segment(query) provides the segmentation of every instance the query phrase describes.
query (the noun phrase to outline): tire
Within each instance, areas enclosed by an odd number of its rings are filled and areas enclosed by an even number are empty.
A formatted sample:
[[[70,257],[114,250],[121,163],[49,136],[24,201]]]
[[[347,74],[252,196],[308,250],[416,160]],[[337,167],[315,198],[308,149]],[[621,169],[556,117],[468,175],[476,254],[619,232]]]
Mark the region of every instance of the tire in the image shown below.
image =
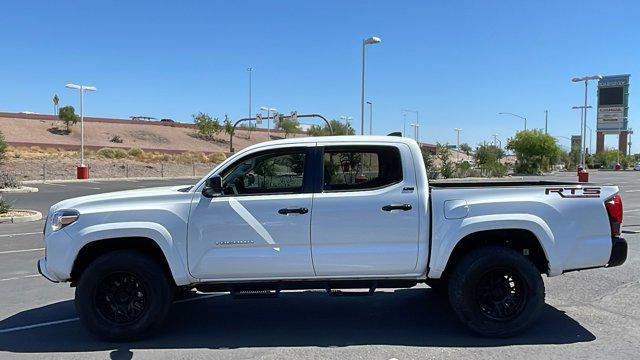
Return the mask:
[[[99,339],[109,341],[127,341],[141,338],[157,328],[165,319],[172,301],[172,289],[168,279],[160,265],[152,258],[140,252],[128,250],[121,250],[108,253],[99,257],[88,266],[82,274],[77,285],[75,295],[75,305],[82,323]]]
[[[441,296],[446,296],[448,292],[448,283],[446,279],[439,278],[441,279],[428,279],[426,280],[426,284],[430,287],[431,291],[434,295]]]
[[[544,304],[545,291],[543,282],[539,271],[529,259],[512,249],[496,246],[488,246],[473,251],[465,255],[452,272],[449,281],[449,298],[452,308],[463,323],[473,331],[484,336],[495,337],[509,337],[517,334],[528,328],[537,318]]]

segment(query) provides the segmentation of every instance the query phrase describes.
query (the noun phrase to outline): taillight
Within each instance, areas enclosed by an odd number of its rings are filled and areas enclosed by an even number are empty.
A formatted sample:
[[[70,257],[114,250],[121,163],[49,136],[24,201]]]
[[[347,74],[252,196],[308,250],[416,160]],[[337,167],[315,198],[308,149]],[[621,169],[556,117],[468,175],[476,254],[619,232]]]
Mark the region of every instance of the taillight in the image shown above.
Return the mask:
[[[605,204],[609,218],[611,229],[612,236],[616,237],[621,235],[621,226],[623,219],[623,207],[621,198],[617,193],[613,197],[605,201]]]

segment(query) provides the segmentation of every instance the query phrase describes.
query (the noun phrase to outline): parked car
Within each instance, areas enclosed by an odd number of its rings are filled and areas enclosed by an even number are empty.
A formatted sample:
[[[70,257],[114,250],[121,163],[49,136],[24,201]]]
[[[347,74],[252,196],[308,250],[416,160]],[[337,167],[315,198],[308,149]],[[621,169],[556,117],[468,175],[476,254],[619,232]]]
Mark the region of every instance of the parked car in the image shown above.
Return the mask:
[[[175,294],[192,287],[202,292],[228,291],[235,295],[276,295],[281,291],[295,289],[324,289],[331,295],[342,289],[407,288],[423,283],[446,292],[452,307],[463,324],[481,335],[507,337],[527,329],[537,318],[544,304],[545,292],[541,274],[553,277],[572,271],[621,265],[627,258],[627,243],[620,235],[622,204],[617,187],[551,181],[506,182],[429,182],[418,144],[413,140],[397,137],[338,136],[288,139],[257,144],[234,154],[193,186],[175,186],[108,193],[65,200],[52,206],[45,224],[46,255],[37,262],[41,275],[54,282],[70,282],[75,288],[75,304],[83,324],[98,337],[109,340],[128,340],[142,337],[162,324]]]
[[[640,171],[640,162],[639,162],[635,164],[634,169],[636,171]]]

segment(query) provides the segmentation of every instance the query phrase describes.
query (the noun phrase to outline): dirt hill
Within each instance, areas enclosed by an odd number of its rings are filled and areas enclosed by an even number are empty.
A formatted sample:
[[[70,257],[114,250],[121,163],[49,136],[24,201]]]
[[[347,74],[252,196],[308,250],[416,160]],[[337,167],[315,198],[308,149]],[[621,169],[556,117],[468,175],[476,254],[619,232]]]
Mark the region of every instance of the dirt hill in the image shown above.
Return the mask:
[[[179,123],[166,123],[158,121],[146,121],[122,119],[94,118],[85,117],[85,145],[87,149],[97,149],[106,147],[127,149],[138,147],[146,151],[159,151],[171,153],[188,151],[209,153],[218,152],[229,152],[228,135],[221,133],[215,141],[207,141],[195,137],[196,130],[193,124]],[[56,148],[70,150],[75,150],[79,148],[80,140],[80,124],[73,125],[71,134],[63,134],[64,125],[56,117],[49,115],[13,113],[6,113],[0,112],[0,129],[9,145],[16,146],[38,146],[44,148]],[[248,131],[237,129],[233,142],[234,148],[238,150],[259,142],[267,141],[267,133],[265,129],[253,131],[250,137]],[[282,132],[271,130],[271,138],[281,138],[285,136]],[[110,141],[116,136],[122,139],[121,143]]]

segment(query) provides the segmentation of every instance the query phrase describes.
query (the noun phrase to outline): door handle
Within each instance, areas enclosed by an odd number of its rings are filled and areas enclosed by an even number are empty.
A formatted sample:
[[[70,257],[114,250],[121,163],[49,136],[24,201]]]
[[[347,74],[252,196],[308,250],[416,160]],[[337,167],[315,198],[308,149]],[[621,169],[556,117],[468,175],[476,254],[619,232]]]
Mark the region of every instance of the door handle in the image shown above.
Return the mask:
[[[299,208],[285,208],[278,210],[278,213],[282,215],[287,215],[293,213],[301,214],[305,214],[308,213],[309,210],[306,208],[303,207]]]
[[[386,205],[382,207],[382,210],[385,211],[400,210],[404,211],[408,211],[412,209],[412,206],[409,204],[389,204],[391,205]]]

